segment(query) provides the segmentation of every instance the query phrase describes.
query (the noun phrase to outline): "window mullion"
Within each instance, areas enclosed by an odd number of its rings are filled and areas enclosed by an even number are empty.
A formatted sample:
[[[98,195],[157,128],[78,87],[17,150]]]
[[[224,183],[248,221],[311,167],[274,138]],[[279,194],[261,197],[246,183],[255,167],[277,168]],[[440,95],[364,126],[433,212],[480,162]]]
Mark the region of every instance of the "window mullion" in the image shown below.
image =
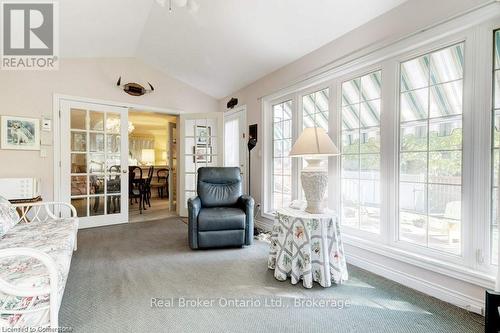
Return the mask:
[[[426,164],[425,196],[425,201],[426,223],[426,247],[429,247],[429,230],[430,220],[429,215],[430,217],[429,204],[429,192],[430,182],[429,178],[430,174],[429,172],[430,162],[429,164],[430,158],[430,118],[431,96],[431,72],[432,60],[429,56],[428,74],[427,103],[427,122],[426,120],[427,128],[427,148],[426,153],[427,157]]]
[[[395,93],[399,91],[398,68],[398,64],[392,61],[387,61],[382,64],[382,77],[383,83],[381,91],[381,121],[380,125],[381,139],[381,184],[380,188],[381,194],[381,222],[380,226],[381,230],[382,242],[386,244],[392,244],[397,240],[396,236],[397,232],[397,222],[396,213],[398,205],[398,181],[398,159],[399,153],[398,127],[399,94]]]
[[[328,123],[330,136],[336,146],[340,149],[341,147],[340,139],[341,125],[340,116],[341,109],[338,105],[338,98],[339,90],[337,87],[337,81],[333,81],[329,86],[329,121]],[[328,204],[329,208],[333,209],[337,212],[340,212],[340,201],[339,197],[340,191],[340,186],[339,182],[340,178],[339,167],[339,156],[333,156],[328,159],[329,180],[328,197]]]
[[[293,96],[292,117],[292,147],[298,138],[301,132],[302,120],[301,122],[302,110],[301,112],[302,104],[302,100],[301,102],[298,93]],[[299,163],[302,163],[302,158],[292,158],[292,200],[297,200],[299,196],[300,176],[300,170]]]

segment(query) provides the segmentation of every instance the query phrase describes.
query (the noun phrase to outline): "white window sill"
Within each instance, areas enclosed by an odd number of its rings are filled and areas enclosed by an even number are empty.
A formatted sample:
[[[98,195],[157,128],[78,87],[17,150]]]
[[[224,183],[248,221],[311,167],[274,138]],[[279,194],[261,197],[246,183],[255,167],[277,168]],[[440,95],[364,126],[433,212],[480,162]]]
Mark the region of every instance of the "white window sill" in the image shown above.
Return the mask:
[[[267,212],[265,213],[261,213],[261,216],[264,218],[268,219],[272,221],[274,221],[275,217],[276,216],[272,213]]]
[[[496,277],[492,274],[480,271],[428,257],[409,252],[405,250],[392,246],[376,243],[372,241],[343,233],[343,240],[345,244],[365,250],[421,268],[482,287],[487,288],[494,288]],[[347,252],[347,259],[350,253]]]

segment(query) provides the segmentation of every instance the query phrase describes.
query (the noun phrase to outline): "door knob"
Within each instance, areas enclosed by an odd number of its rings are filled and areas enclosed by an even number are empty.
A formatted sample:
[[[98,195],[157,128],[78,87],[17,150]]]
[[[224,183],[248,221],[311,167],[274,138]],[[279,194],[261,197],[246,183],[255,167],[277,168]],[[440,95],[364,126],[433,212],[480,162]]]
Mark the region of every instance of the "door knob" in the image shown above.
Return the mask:
[[[122,173],[126,174],[127,172],[127,170],[122,170]]]

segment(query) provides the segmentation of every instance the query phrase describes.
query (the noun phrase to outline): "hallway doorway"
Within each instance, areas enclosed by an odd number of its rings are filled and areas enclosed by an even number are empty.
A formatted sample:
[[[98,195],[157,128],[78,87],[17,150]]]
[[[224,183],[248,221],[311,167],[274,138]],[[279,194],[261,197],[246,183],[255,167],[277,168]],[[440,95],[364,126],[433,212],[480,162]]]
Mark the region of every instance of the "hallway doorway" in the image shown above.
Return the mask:
[[[128,117],[129,123],[128,137],[129,191],[128,209],[129,213],[129,223],[140,222],[163,219],[168,217],[177,216],[176,211],[177,156],[177,116],[168,114],[151,112],[143,110],[130,109]]]

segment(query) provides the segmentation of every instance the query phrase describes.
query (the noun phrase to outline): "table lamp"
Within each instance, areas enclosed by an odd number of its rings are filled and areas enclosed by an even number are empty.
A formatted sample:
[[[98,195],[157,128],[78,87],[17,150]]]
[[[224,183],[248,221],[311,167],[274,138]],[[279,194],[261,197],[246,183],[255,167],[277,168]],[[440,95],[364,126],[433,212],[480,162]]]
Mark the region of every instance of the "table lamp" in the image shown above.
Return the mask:
[[[155,162],[155,150],[153,149],[142,149],[141,156],[141,162],[145,165],[153,165]]]
[[[323,128],[313,127],[309,128],[305,128],[293,146],[289,154],[290,157],[303,157],[307,162],[307,167],[303,168],[301,172],[301,181],[307,203],[306,212],[314,214],[320,214],[324,212],[322,205],[323,199],[328,186],[328,170],[322,165],[323,157],[339,155],[340,154],[337,148]]]

